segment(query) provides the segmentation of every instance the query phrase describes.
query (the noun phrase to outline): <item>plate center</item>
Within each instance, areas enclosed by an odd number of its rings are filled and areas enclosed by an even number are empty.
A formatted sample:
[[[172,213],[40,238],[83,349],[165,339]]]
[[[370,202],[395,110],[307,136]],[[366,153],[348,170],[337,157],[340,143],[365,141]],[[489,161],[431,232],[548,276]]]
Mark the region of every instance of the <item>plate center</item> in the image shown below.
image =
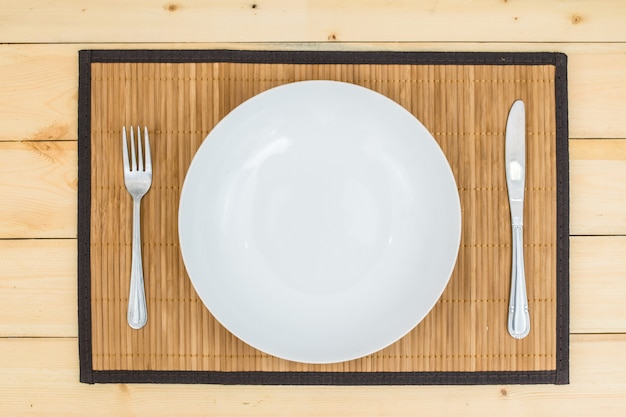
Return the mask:
[[[275,153],[254,172],[250,172],[248,181],[254,181],[256,193],[247,200],[253,235],[247,245],[253,244],[268,268],[277,278],[290,287],[308,294],[331,293],[346,290],[356,285],[367,276],[367,271],[384,255],[386,247],[392,243],[390,218],[391,210],[385,170],[379,161],[364,154],[357,158],[347,158],[339,145],[334,155],[317,155],[311,140],[293,140],[283,152]]]

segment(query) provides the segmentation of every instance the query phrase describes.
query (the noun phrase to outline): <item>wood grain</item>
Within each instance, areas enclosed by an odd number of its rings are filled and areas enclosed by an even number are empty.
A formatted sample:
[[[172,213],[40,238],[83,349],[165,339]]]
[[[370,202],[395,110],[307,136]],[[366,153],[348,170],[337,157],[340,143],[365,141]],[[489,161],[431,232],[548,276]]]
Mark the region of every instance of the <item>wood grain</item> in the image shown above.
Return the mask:
[[[76,335],[73,308],[76,304],[74,297],[69,305],[67,297],[75,288],[75,275],[67,275],[72,272],[74,251],[69,252],[66,242],[28,240],[21,242],[3,241],[3,262],[6,266],[2,278],[4,291],[2,295],[5,318],[2,334],[9,336],[27,335],[33,336]],[[625,332],[623,317],[626,316],[623,302],[626,286],[621,278],[626,272],[621,255],[625,251],[623,237],[572,237],[572,332]],[[626,149],[626,141],[575,140],[571,142],[570,152],[573,164],[581,157],[599,163],[604,159],[611,160],[620,159]],[[598,180],[599,184],[608,184],[605,196],[594,194],[578,196],[572,199],[572,205],[594,204],[595,200],[606,201],[624,182],[615,179],[614,172],[605,169],[606,177]],[[66,295],[61,298],[49,297],[47,291],[37,291],[32,288],[46,288],[53,283],[55,289]],[[66,153],[57,160],[69,162],[75,158],[75,149],[71,147],[59,152]],[[50,263],[46,255],[59,252],[54,258],[61,257],[65,259],[63,266],[55,262]],[[50,272],[49,268],[56,265],[63,269],[63,279],[56,273]],[[29,293],[32,303],[25,303],[16,294]],[[26,153],[28,144],[12,144],[9,149],[21,148]],[[43,259],[42,263],[30,263],[29,259]],[[48,202],[42,202],[38,206],[49,207]],[[73,170],[72,164],[62,170]],[[572,187],[576,188],[578,182],[573,180]],[[49,203],[54,203],[57,197],[52,197]],[[23,281],[29,276],[33,281]],[[7,159],[16,162],[12,157]],[[20,277],[24,278],[15,282]]]
[[[2,200],[0,207],[0,238],[37,238],[60,237],[72,238],[76,236],[77,182],[77,142],[0,142],[0,193]]]
[[[72,239],[25,239],[21,240],[0,240],[0,264],[4,265],[0,273],[0,337],[76,337],[77,330],[76,325],[76,242]],[[619,236],[576,236],[571,238],[571,333],[626,333],[626,305],[623,301],[626,296],[626,284],[623,278],[626,274],[626,264],[622,254],[626,252],[626,238]]]
[[[106,49],[153,48],[180,49],[250,49],[317,50],[321,49],[350,50],[459,51],[560,51],[568,54],[570,138],[626,138],[626,125],[622,122],[626,105],[626,76],[623,70],[626,66],[626,44],[565,43],[561,44],[539,43],[523,43],[505,44],[495,48],[493,44],[471,43],[424,43],[401,43],[349,44],[343,43],[283,44],[260,43],[238,44],[229,43],[199,44],[180,43],[176,44],[99,44],[98,48]],[[77,87],[78,83],[77,58],[78,50],[95,47],[88,44],[12,45],[1,44],[0,52],[0,90],[0,141],[31,140],[75,140],[77,136]]]
[[[250,3],[169,1],[105,2],[28,0],[24,2],[3,2],[0,18],[0,116],[0,141],[44,140],[77,140],[77,50],[87,48],[200,48],[464,51],[561,51],[568,54],[570,137],[574,139],[620,139],[615,146],[603,147],[600,141],[573,141],[571,145],[573,168],[578,174],[572,176],[572,227],[579,232],[609,236],[572,236],[572,332],[621,332],[617,334],[571,335],[571,386],[373,387],[296,387],[117,385],[88,386],[78,383],[78,351],[69,311],[77,305],[65,297],[71,293],[70,266],[52,261],[52,255],[72,259],[75,250],[54,239],[47,242],[56,249],[38,247],[38,240],[27,239],[49,226],[43,235],[68,235],[76,212],[63,193],[37,192],[42,189],[41,173],[17,181],[4,167],[16,154],[13,148],[0,147],[0,209],[5,219],[10,202],[37,200],[43,208],[20,216],[20,226],[0,221],[0,236],[25,239],[19,247],[3,240],[0,274],[0,320],[9,333],[0,336],[0,416],[165,415],[265,416],[405,416],[409,415],[526,416],[623,416],[626,408],[626,372],[624,365],[626,305],[620,299],[626,290],[622,229],[607,226],[611,219],[620,222],[619,211],[601,205],[623,207],[625,200],[613,201],[611,195],[623,191],[622,165],[611,153],[625,148],[626,50],[623,2],[616,1],[438,1],[309,2],[278,0]],[[49,202],[66,226],[43,221]],[[9,314],[12,308],[33,320],[34,328]],[[34,170],[41,170],[37,158],[21,159]],[[600,188],[599,193],[584,184],[588,174]],[[56,178],[50,189],[66,189],[64,179]],[[63,333],[71,338],[49,339],[45,335]],[[50,323],[38,315],[38,307],[50,315]],[[64,150],[69,161],[75,160],[75,150]],[[44,264],[49,261],[52,279],[47,279]],[[66,172],[75,172],[75,163],[68,162]],[[33,191],[30,196],[22,193],[24,184]],[[373,43],[341,42],[356,39]],[[26,293],[33,298],[32,304],[24,300]],[[42,44],[9,44],[36,41]],[[245,39],[252,43],[228,43]],[[576,168],[576,160],[588,161]],[[153,43],[157,38],[170,43]],[[54,43],[65,39],[75,43]],[[274,39],[282,43],[262,43]]]
[[[571,264],[571,328],[572,332],[592,333],[601,327],[604,332],[626,332],[626,302],[626,284],[624,280],[626,273],[626,236],[615,236],[579,237],[571,237]]]
[[[568,41],[625,42],[621,16],[626,13],[626,5],[618,0],[579,1],[566,3],[536,0],[522,2],[490,0],[463,2],[453,0],[409,2],[368,1],[366,7],[358,0],[343,1],[339,7],[335,2],[324,0],[307,1],[271,0],[243,3],[216,1],[197,2],[140,0],[129,3],[122,0],[81,2],[58,0],[53,3],[28,0],[13,3],[3,8],[1,15],[0,38],[10,43],[73,42],[263,42],[371,42],[376,41],[411,42],[435,39],[448,42],[481,42],[493,40],[495,33],[499,42],[555,42]]]
[[[77,154],[75,142],[42,141],[38,142],[0,142],[0,174],[9,181],[0,183],[0,189],[5,197],[0,209],[0,237],[18,237],[23,238],[46,237],[64,238],[76,236],[76,166]],[[626,222],[624,206],[626,162],[626,140],[570,140],[571,233],[576,235],[626,234]]]
[[[19,240],[0,240],[0,317],[0,337],[77,337],[77,312],[76,241],[72,239],[60,240],[56,239],[21,239]]]
[[[86,385],[78,383],[77,352],[77,339],[0,339],[0,368],[4,374],[0,380],[1,416],[23,415],[52,417],[83,416],[170,416],[174,415],[195,416],[344,416],[365,417],[413,415],[417,409],[421,415],[436,416],[456,415],[461,409],[464,416],[506,415],[516,417],[538,414],[559,417],[584,417],[599,415],[606,417],[622,417],[626,404],[626,361],[618,360],[626,349],[626,335],[574,335],[571,339],[571,384],[566,386],[533,385],[493,386],[387,386],[365,387],[333,386],[256,386],[109,384]]]
[[[570,224],[570,233],[574,235],[621,235],[626,234],[626,140],[572,140],[570,148],[570,181],[571,185],[570,202],[571,217]]]
[[[624,109],[626,105],[626,74],[622,69],[626,64],[626,54],[620,54],[614,55],[606,52],[613,46],[601,45],[569,54],[568,60],[569,107],[570,138],[625,138]],[[617,48],[626,47],[621,44]]]
[[[72,57],[67,48],[44,48],[25,45],[1,45],[0,50],[0,125],[0,140],[59,140],[76,139],[76,119],[78,70],[76,55]]]

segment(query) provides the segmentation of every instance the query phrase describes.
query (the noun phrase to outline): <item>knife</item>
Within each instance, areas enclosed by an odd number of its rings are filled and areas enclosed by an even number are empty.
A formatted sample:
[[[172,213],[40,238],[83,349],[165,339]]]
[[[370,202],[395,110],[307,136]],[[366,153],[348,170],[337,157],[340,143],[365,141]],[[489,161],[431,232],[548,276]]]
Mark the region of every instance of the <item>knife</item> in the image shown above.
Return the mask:
[[[508,319],[508,330],[511,336],[517,339],[525,338],[530,332],[530,319],[525,279],[523,243],[523,217],[526,157],[525,134],[525,106],[523,100],[516,100],[510,110],[506,127],[505,151],[506,173],[507,185],[511,215],[512,235],[512,262],[511,285]]]

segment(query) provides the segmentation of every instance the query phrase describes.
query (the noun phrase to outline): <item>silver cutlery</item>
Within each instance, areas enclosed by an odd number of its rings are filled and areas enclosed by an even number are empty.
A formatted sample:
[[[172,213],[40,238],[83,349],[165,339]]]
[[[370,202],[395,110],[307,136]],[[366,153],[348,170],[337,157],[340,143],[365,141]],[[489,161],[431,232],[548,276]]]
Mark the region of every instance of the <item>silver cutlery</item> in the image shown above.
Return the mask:
[[[511,216],[512,234],[512,265],[510,298],[508,316],[508,330],[511,336],[518,339],[526,337],[530,330],[530,319],[525,278],[523,242],[523,217],[526,161],[525,106],[523,100],[516,100],[510,110],[506,127],[505,152],[506,176]]]
[[[141,246],[140,207],[141,200],[151,186],[152,180],[152,165],[148,129],[144,128],[145,145],[142,147],[141,129],[137,126],[137,154],[135,150],[135,139],[132,125],[130,131],[130,157],[129,159],[126,127],[122,131],[122,150],[125,185],[133,200],[132,258],[131,263],[131,275],[127,317],[128,325],[134,329],[139,329],[145,326],[148,318],[144,285]]]

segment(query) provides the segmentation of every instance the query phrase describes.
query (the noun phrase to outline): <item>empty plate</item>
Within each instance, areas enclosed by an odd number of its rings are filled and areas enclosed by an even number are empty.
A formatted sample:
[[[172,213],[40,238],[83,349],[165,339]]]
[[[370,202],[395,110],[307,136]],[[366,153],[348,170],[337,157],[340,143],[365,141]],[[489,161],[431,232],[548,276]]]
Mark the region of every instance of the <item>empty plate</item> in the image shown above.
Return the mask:
[[[459,197],[452,171],[438,144],[422,124],[399,104],[376,92],[353,84],[330,81],[305,81],[283,85],[254,96],[223,118],[205,139],[191,163],[182,190],[179,212],[179,233],[182,256],[191,281],[203,303],[221,324],[243,341],[264,352],[288,360],[310,363],[330,363],[354,359],[376,352],[402,337],[420,322],[440,298],[454,267],[460,242],[461,218]]]

